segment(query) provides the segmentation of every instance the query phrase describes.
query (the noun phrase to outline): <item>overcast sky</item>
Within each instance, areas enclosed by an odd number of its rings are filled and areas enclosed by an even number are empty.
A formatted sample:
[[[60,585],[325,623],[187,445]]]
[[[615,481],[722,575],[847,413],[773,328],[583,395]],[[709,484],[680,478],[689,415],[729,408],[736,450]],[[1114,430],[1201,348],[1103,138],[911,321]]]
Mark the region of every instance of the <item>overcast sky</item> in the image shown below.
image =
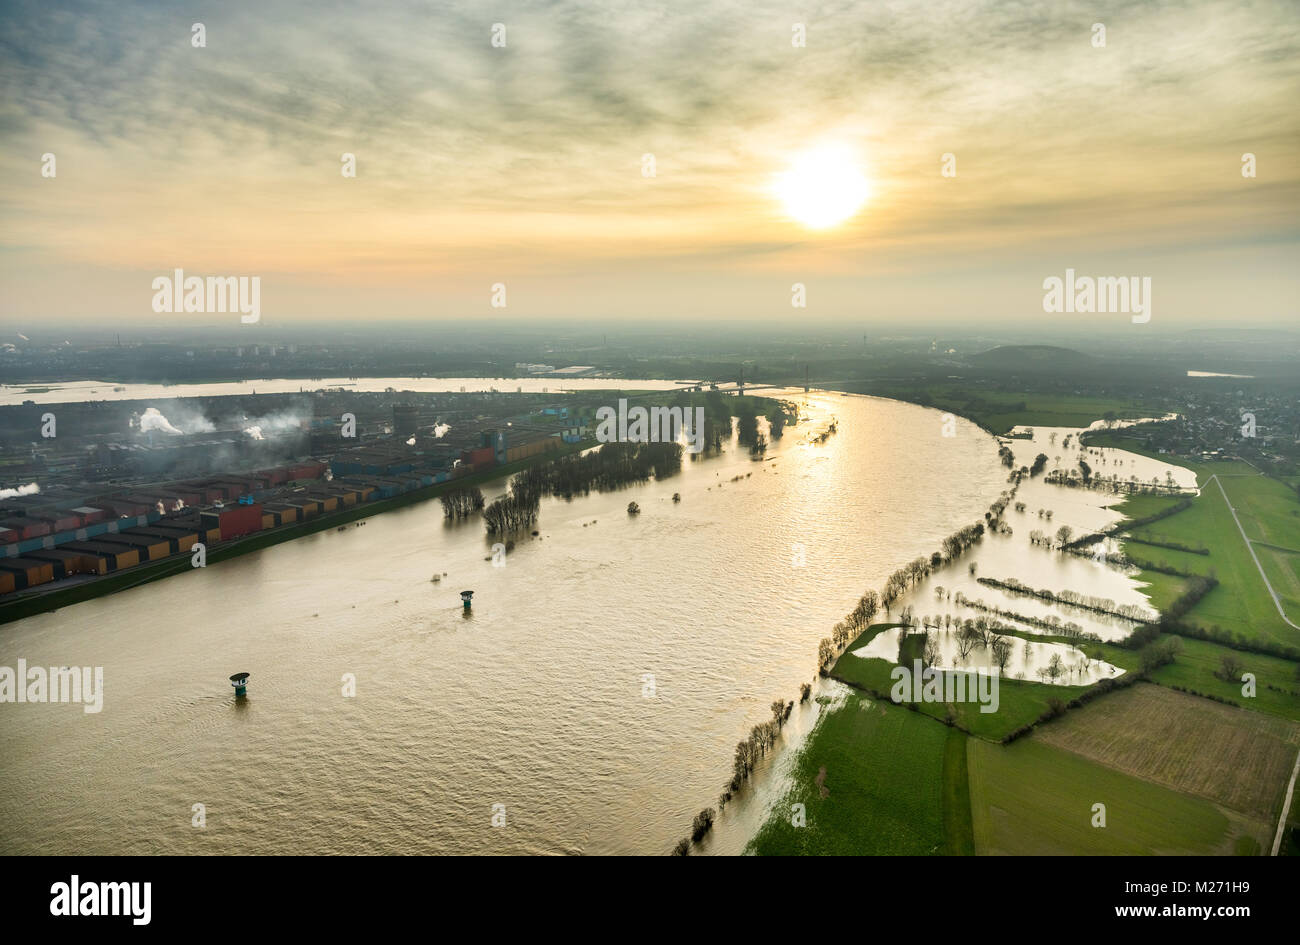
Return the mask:
[[[263,320],[581,316],[597,323],[644,317],[1050,325],[1124,322],[1124,316],[1043,313],[1043,279],[1064,274],[1152,277],[1152,322],[1187,325],[1294,324],[1300,287],[1300,5],[1289,2],[1228,3],[774,2],[759,0],[488,2],[9,2],[0,11],[0,320],[15,327],[41,320],[204,318],[153,314],[151,280],[178,267],[193,275],[259,275]],[[790,219],[771,191],[773,180],[803,151],[829,142],[857,155],[872,196],[846,224],[815,232]],[[491,285],[507,284],[507,312],[491,309]],[[807,285],[807,310],[791,309],[791,283]],[[342,153],[356,154],[356,179],[340,174]],[[1256,154],[1257,178],[1241,176],[1244,152]],[[940,176],[942,154],[955,154],[957,177]],[[493,23],[505,23],[506,47],[491,46]],[[192,23],[205,25],[206,48],[191,45]],[[55,154],[57,177],[42,177],[43,154]],[[806,24],[806,47],[791,45],[793,24]],[[655,155],[656,177],[642,176],[645,153]],[[1093,46],[1095,22],[1105,24],[1106,46]]]

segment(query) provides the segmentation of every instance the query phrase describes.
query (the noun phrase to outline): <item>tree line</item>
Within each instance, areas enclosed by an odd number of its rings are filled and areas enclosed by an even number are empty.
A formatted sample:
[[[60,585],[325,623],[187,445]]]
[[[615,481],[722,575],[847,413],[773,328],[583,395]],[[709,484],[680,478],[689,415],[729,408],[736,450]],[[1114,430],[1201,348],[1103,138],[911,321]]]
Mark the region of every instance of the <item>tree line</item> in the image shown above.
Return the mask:
[[[593,489],[599,491],[610,490],[652,478],[663,479],[680,471],[683,449],[679,443],[632,443],[614,442],[605,444],[602,448],[578,455],[570,455],[528,468],[515,475],[514,481],[524,493],[537,496],[553,495],[568,499],[589,494]]]

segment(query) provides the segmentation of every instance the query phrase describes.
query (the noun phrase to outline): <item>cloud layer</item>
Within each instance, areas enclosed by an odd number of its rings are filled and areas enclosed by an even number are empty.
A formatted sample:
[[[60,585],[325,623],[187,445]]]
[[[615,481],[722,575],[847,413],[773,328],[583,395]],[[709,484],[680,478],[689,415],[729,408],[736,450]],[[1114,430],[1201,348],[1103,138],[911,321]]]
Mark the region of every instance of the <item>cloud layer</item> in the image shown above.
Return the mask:
[[[9,290],[0,315],[146,316],[150,275],[171,270],[262,274],[267,299],[285,316],[446,315],[482,313],[491,281],[518,285],[510,303],[541,314],[787,316],[791,278],[822,286],[808,298],[827,317],[1031,315],[1042,278],[1070,267],[1165,276],[1164,310],[1209,319],[1233,298],[1232,273],[1250,273],[1249,307],[1261,321],[1293,316],[1296,284],[1284,261],[1295,252],[1300,194],[1300,27],[1294,3],[1053,4],[945,2],[542,2],[517,3],[8,3],[1,14],[0,274]],[[854,148],[872,181],[873,199],[849,225],[815,234],[784,218],[769,186],[795,153],[828,140]],[[1258,178],[1240,176],[1242,153],[1257,154]],[[58,178],[41,178],[41,154],[57,155]],[[958,177],[940,177],[940,156],[956,154]],[[340,175],[342,153],[356,154],[357,179]],[[506,48],[491,46],[493,23],[506,24]],[[805,24],[807,47],[791,46],[792,24]],[[206,49],[190,45],[194,22],[206,27]],[[641,176],[644,153],[655,155],[657,177]],[[1094,22],[1106,25],[1106,47],[1092,45]]]

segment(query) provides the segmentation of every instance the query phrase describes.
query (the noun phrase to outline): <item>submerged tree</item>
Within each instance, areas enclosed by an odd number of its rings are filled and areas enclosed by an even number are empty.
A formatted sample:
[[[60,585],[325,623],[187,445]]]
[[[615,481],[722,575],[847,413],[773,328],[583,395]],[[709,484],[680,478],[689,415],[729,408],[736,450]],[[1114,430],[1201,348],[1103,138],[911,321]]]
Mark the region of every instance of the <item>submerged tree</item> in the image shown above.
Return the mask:
[[[440,497],[446,518],[464,518],[483,508],[485,500],[478,487],[469,486],[451,490]]]
[[[1013,643],[1008,637],[1001,635],[996,635],[990,644],[991,654],[994,662],[1001,672],[1005,672],[1006,668],[1010,661],[1013,649]]]
[[[485,509],[483,515],[488,534],[507,534],[530,528],[536,523],[540,509],[538,497],[530,494],[517,494],[513,492],[495,501]]]

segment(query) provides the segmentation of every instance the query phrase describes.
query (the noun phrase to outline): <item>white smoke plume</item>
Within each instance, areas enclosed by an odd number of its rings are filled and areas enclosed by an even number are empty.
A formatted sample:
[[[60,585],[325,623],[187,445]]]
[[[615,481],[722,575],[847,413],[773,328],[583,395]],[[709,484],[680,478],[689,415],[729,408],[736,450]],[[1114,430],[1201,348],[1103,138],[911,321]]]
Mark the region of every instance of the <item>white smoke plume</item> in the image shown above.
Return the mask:
[[[309,407],[305,409],[288,409],[275,412],[261,417],[251,418],[251,424],[256,426],[260,433],[279,433],[301,429],[305,422],[310,421],[312,413]],[[244,422],[250,422],[250,418],[244,417]]]
[[[150,407],[130,421],[132,428],[144,432],[157,431],[173,435],[210,433],[224,430],[239,429],[253,439],[264,440],[267,436],[301,429],[312,417],[311,405],[297,406],[257,417],[239,414],[211,419],[202,410],[180,399],[168,402],[165,415],[158,407]]]
[[[29,495],[38,494],[40,490],[38,483],[32,482],[30,484],[14,488],[0,489],[0,499],[5,499]]]
[[[141,432],[147,432],[155,430],[174,435],[181,435],[183,431],[175,427],[157,408],[149,407],[138,419],[138,427]]]

